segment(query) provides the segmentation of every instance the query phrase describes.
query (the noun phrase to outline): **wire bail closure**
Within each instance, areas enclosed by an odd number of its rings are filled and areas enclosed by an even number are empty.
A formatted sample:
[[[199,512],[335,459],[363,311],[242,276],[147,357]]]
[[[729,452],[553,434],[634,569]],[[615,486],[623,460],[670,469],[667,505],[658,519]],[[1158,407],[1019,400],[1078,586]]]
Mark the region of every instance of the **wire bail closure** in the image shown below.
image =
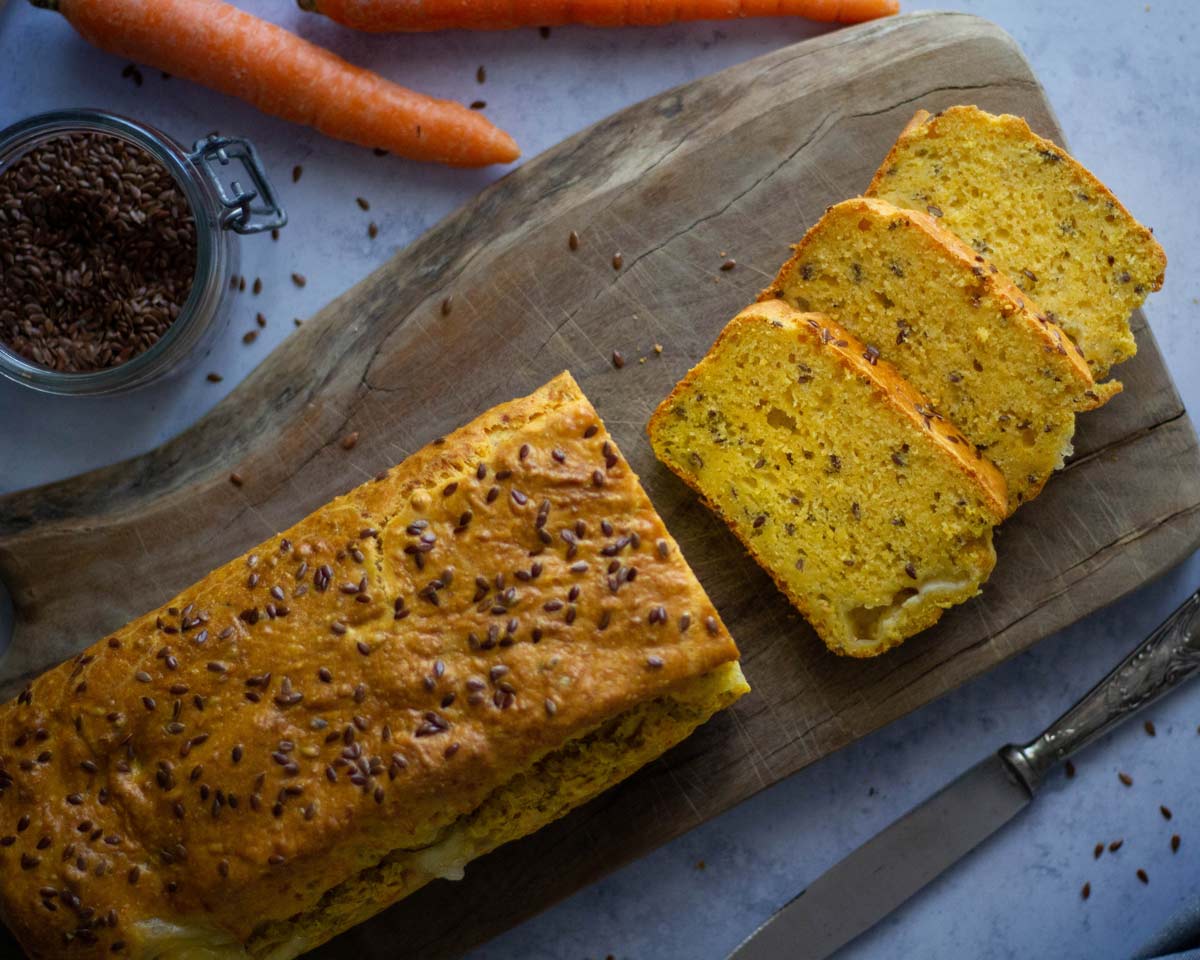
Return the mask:
[[[256,149],[245,139],[212,135],[196,141],[188,158],[208,179],[215,189],[222,206],[221,225],[243,235],[258,233],[283,227],[287,222],[287,214],[279,204]],[[219,168],[229,166],[232,161],[239,161],[250,181],[250,189],[244,188],[240,180],[231,178],[227,186]]]

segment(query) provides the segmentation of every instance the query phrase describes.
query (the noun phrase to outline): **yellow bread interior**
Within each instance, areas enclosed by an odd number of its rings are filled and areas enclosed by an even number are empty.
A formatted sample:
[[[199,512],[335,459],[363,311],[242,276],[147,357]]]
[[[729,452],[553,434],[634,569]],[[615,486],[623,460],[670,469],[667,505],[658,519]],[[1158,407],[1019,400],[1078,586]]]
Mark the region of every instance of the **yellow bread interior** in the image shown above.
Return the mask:
[[[825,317],[799,314],[776,300],[747,308],[730,323],[710,351],[654,413],[649,430],[656,456],[707,499],[834,651],[854,656],[877,655],[938,620],[945,609],[975,595],[995,564],[991,528],[1003,518],[1007,503],[1003,479],[946,421],[930,415],[925,399],[883,362],[871,359],[863,344]]]
[[[1122,388],[1116,381],[1097,386],[1072,342],[1006,277],[924,213],[900,209],[882,200],[858,198],[835,205],[804,237],[763,298],[780,297],[798,309],[825,312],[878,351],[999,467],[1007,483],[1010,511],[1037,495],[1050,475],[1070,455],[1076,413],[1097,407]]]
[[[141,924],[138,947],[152,960],[291,960],[370,917],[435,879],[461,879],[467,863],[512,840],[532,833],[619,782],[687,737],[696,727],[749,691],[737,662],[729,662],[702,676],[687,680],[667,696],[640,704],[548,753],[489,795],[477,808],[443,829],[422,849],[392,851],[373,866],[327,890],[315,909],[261,926],[244,946],[216,929],[151,921]]]
[[[1034,134],[1024,119],[1010,115],[993,115],[973,106],[955,106],[934,116],[919,110],[876,173],[867,193],[903,207],[938,214],[940,222],[1007,273],[1021,289],[1033,296],[1083,350],[1096,379],[1137,351],[1128,316],[1162,283],[1167,257],[1149,229],[1138,222],[1094,175],[1055,144]]]

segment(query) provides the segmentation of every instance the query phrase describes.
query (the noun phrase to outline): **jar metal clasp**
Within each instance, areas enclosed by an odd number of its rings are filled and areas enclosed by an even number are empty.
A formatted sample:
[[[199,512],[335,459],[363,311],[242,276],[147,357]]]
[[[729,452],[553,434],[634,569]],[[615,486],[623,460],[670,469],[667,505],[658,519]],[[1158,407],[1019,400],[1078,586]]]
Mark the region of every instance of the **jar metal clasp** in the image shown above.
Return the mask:
[[[283,227],[287,222],[287,215],[278,202],[254,145],[244,139],[212,135],[195,142],[188,159],[213,185],[222,207],[221,225],[240,234],[254,234]],[[250,188],[244,188],[240,179],[229,179],[227,183],[221,169],[235,161],[239,162],[250,182]]]

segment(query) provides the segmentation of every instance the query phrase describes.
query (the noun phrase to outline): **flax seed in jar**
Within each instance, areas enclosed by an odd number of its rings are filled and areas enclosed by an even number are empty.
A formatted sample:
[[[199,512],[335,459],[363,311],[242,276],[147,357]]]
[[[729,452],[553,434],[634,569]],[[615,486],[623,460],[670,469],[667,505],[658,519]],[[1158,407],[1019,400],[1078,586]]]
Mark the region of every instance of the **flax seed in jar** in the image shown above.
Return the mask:
[[[125,118],[96,111],[66,111],[33,117],[0,132],[0,374],[43,392],[90,396],[127,390],[176,371],[211,339],[228,315],[220,309],[237,258],[233,235],[279,229],[286,221],[250,143],[214,135],[197,142],[190,153],[162,132]]]

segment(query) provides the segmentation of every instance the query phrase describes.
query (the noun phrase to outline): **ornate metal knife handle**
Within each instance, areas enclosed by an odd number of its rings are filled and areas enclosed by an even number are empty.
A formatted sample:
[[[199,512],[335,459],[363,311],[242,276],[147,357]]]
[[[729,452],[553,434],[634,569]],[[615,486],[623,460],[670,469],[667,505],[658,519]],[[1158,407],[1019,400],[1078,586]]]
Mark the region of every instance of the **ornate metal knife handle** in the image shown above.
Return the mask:
[[[1000,753],[1032,793],[1054,766],[1178,685],[1200,668],[1200,591],[1197,591],[1164,621],[1115,669],[1074,706],[1054,722],[1039,736],[1023,746],[1008,745]]]

